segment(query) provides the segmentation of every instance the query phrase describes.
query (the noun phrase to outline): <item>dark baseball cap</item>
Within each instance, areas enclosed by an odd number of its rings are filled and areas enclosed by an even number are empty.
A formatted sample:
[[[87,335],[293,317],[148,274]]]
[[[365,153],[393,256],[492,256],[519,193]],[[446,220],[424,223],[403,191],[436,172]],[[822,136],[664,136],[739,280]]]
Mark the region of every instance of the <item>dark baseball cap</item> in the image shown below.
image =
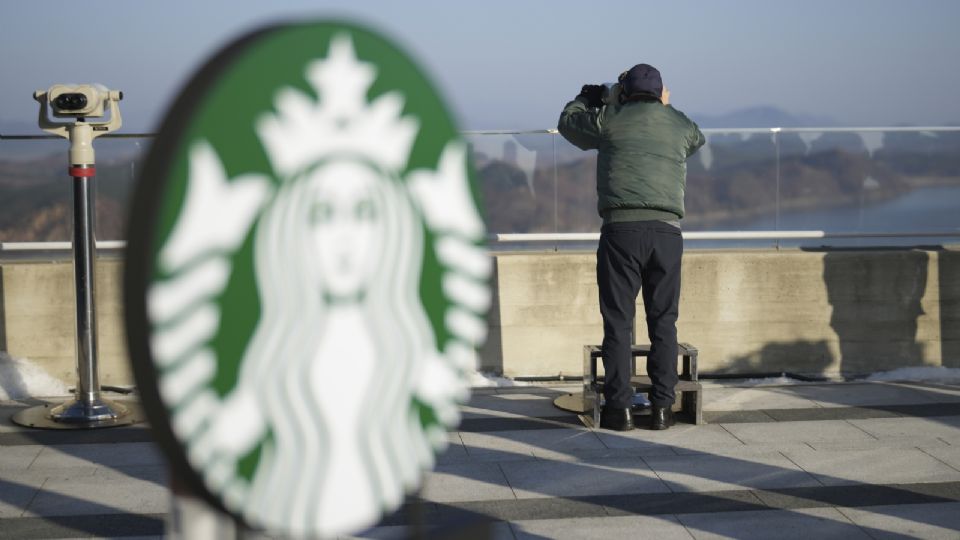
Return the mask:
[[[628,97],[640,94],[648,94],[660,98],[662,95],[663,86],[660,73],[656,68],[647,64],[637,64],[629,70],[625,72],[620,81],[623,89],[623,94]]]

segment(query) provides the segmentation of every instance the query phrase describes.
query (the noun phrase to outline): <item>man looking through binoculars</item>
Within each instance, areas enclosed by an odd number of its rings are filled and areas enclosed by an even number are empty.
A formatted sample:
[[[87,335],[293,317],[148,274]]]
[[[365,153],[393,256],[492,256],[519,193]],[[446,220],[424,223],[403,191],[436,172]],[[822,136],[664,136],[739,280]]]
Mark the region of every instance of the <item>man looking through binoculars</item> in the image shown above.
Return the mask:
[[[651,429],[668,429],[673,423],[678,350],[676,329],[683,244],[679,220],[684,216],[683,200],[686,177],[686,160],[706,141],[698,126],[669,103],[670,91],[663,86],[659,70],[647,64],[639,64],[620,75],[617,86],[585,85],[577,97],[564,107],[557,129],[567,140],[583,150],[598,149],[597,172],[598,211],[603,220],[597,256],[597,278],[604,331],[602,353],[605,372],[604,403],[599,427],[621,431],[633,429],[631,371],[631,335],[637,294],[642,291],[651,350],[647,362],[647,372],[651,379]]]

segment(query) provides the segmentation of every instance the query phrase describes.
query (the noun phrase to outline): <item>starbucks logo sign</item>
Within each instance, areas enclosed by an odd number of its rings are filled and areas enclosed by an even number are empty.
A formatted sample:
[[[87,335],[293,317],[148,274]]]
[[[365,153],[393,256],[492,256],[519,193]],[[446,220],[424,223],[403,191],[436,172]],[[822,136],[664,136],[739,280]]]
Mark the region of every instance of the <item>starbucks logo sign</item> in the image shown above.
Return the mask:
[[[459,418],[457,404],[468,396],[466,372],[474,368],[475,349],[485,337],[490,263],[482,247],[484,228],[477,207],[467,149],[436,91],[410,59],[378,35],[349,24],[324,22],[267,29],[240,40],[221,52],[194,78],[173,107],[146,162],[132,212],[126,285],[130,354],[150,418],[178,473],[209,499],[254,526],[292,535],[340,535],[374,524],[416,488]]]

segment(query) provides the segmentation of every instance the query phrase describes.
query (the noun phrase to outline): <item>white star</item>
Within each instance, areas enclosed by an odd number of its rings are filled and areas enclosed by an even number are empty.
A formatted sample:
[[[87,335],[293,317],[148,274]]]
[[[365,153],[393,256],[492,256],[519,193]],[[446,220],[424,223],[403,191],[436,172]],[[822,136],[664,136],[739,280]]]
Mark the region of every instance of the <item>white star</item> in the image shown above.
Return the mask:
[[[357,61],[352,41],[349,35],[341,34],[332,39],[326,60],[314,63],[308,68],[307,77],[314,87],[321,90],[320,100],[325,114],[340,118],[350,117],[360,112],[366,105],[366,92],[375,77],[376,68],[370,63]]]

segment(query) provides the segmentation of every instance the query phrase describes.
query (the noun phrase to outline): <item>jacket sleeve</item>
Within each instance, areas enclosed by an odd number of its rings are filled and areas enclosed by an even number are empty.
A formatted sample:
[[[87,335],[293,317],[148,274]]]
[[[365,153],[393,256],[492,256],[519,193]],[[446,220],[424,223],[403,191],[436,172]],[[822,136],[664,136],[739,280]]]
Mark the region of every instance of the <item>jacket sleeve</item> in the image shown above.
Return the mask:
[[[688,158],[695,153],[699,148],[705,144],[705,137],[695,122],[690,121],[691,126],[691,130],[687,140],[688,142],[688,146],[686,154]]]
[[[584,98],[579,96],[565,106],[558,123],[558,130],[565,139],[582,150],[598,149],[600,140],[600,116],[602,109],[594,109],[588,108]]]

